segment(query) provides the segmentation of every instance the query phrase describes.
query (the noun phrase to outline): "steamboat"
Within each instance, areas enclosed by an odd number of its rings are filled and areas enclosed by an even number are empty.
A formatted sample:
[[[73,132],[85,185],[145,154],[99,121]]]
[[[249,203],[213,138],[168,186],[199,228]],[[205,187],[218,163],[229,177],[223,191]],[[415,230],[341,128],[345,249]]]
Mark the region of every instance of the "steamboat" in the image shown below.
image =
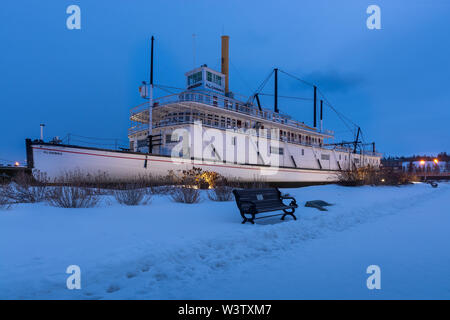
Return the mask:
[[[368,151],[360,138],[360,128],[357,128],[355,141],[335,143],[334,132],[323,128],[322,110],[324,101],[317,98],[317,89],[315,85],[313,102],[314,124],[310,126],[278,111],[278,69],[273,69],[274,85],[274,106],[270,109],[262,107],[257,92],[247,99],[240,99],[229,89],[229,36],[221,36],[222,53],[220,73],[204,64],[186,73],[186,88],[168,96],[154,97],[153,68],[153,36],[151,42],[151,74],[149,83],[144,82],[139,89],[141,96],[146,99],[144,103],[132,108],[130,112],[131,125],[128,131],[129,146],[120,150],[89,147],[62,142],[57,139],[45,143],[41,129],[41,139],[26,139],[28,169],[45,173],[49,179],[57,179],[68,172],[79,171],[90,175],[105,174],[112,179],[131,180],[141,176],[164,176],[171,172],[181,172],[195,167],[207,171],[213,171],[231,180],[297,184],[330,183],[338,180],[339,172],[367,166],[379,167],[381,154],[376,152],[374,142]]]

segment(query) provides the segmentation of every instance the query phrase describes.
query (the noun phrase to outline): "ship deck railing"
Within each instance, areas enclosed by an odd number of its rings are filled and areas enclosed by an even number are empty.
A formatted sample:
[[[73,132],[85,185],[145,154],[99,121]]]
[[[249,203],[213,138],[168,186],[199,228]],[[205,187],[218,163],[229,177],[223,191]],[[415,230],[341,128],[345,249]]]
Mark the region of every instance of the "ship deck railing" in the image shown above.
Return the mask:
[[[342,152],[352,152],[352,148],[348,148],[331,146],[327,146],[316,143],[312,143],[304,141],[305,140],[300,141],[283,136],[279,137],[279,141],[307,147],[317,147],[331,151],[334,150]],[[197,122],[194,120],[179,119],[170,121],[164,120],[154,123],[153,129],[163,128],[164,127],[181,125],[184,126],[189,125],[193,125]],[[226,126],[218,125],[205,123],[201,123],[203,127],[230,131],[234,133],[243,133],[242,129],[250,129],[248,128],[242,128]],[[139,132],[148,133],[148,124],[139,124],[129,129],[129,134],[131,135]],[[270,130],[267,130],[267,134],[263,135],[259,135],[258,130],[252,129],[254,130],[246,130],[245,133],[257,137],[264,137],[262,138],[272,139]],[[368,151],[364,151],[362,155],[371,156],[380,156],[381,154],[376,152]]]
[[[233,98],[211,93],[193,92],[181,92],[183,93],[169,95],[154,99],[154,108],[161,107],[172,104],[181,104],[184,102],[191,102],[203,104],[222,109],[240,113],[271,122],[284,125],[295,128],[309,131],[312,133],[320,134],[329,136],[333,136],[334,132],[330,130],[324,130],[320,133],[317,128],[310,127],[302,122],[291,119],[288,115],[281,114],[265,108],[261,108],[261,110],[254,105],[249,103],[244,103]],[[131,109],[130,120],[137,122],[145,122],[145,117],[142,115],[148,112],[149,103],[146,102]],[[148,120],[148,114],[146,118]]]

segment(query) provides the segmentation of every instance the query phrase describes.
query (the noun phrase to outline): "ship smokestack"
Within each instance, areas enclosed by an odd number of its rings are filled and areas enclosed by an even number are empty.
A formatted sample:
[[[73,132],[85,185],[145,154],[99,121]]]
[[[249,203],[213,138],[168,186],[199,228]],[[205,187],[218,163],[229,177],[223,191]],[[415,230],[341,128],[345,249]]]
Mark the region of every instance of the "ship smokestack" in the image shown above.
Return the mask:
[[[229,93],[229,36],[224,35],[222,36],[221,37],[222,55],[221,62],[221,71],[225,76],[225,93]]]

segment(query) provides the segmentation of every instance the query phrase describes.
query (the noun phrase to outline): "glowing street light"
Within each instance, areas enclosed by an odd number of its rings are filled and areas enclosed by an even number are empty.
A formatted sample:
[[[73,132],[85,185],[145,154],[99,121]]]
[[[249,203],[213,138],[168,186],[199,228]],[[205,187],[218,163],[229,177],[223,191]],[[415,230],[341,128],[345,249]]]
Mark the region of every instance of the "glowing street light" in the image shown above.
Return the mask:
[[[439,160],[438,162],[438,159],[434,159],[434,163],[437,164],[438,164]]]
[[[425,164],[425,160],[420,160],[420,165],[423,166],[424,176],[424,180],[425,182],[427,178],[427,174]]]

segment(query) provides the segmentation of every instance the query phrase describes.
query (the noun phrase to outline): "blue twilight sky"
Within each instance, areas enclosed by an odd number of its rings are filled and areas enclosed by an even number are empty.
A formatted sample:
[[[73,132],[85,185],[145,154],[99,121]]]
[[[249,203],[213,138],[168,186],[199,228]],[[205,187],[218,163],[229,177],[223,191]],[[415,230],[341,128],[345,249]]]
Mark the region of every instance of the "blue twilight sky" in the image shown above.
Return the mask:
[[[449,121],[450,117],[450,21],[450,0],[370,0],[347,0],[343,1],[321,0],[236,1],[118,0],[63,0],[43,1],[5,0],[0,5],[0,106],[1,110],[0,159],[25,159],[24,138],[39,138],[39,124],[44,121],[46,138],[57,136],[63,137],[68,133],[94,137],[127,139],[129,108],[143,102],[138,93],[138,85],[149,77],[149,37],[153,34],[156,38],[155,63],[155,82],[176,87],[184,87],[184,73],[193,67],[193,45],[192,34],[196,34],[196,65],[204,64],[220,70],[220,34],[230,34],[230,86],[233,91],[247,95],[257,88],[274,66],[316,84],[337,109],[362,127],[366,141],[376,141],[378,149],[386,155],[402,155],[450,151]],[[280,99],[280,109],[297,119],[312,124],[312,102]],[[312,90],[281,74],[279,94],[312,98]],[[75,3],[81,7],[81,30],[67,30],[66,25],[66,7]],[[380,5],[382,30],[369,30],[366,26],[366,8],[372,4]],[[325,109],[325,126],[345,135],[348,128],[336,121],[337,117]],[[272,97],[263,100],[267,107],[272,108]],[[272,81],[263,92],[272,93]]]

